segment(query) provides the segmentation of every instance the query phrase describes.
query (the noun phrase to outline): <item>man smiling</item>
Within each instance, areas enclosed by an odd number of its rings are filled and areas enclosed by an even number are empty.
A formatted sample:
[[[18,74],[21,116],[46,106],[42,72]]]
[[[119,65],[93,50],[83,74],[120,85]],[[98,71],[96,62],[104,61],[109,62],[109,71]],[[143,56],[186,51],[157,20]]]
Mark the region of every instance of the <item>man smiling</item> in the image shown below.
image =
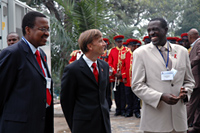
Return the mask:
[[[111,133],[110,123],[109,110],[108,104],[106,100],[106,92],[109,88],[109,65],[104,61],[97,58],[104,53],[104,49],[106,45],[103,39],[102,34],[99,30],[95,29],[91,29],[83,32],[79,37],[78,41],[80,48],[84,54],[77,60],[70,64],[65,67],[62,79],[61,88],[61,103],[64,114],[67,122],[72,133],[88,133],[92,132],[97,133]]]
[[[22,21],[22,31],[24,36],[22,38],[19,42],[4,49],[0,54],[0,94],[0,133],[53,133],[53,99],[52,101],[53,94],[51,77],[48,68],[46,60],[46,56],[44,52],[38,47],[46,45],[47,39],[49,35],[49,27],[48,20],[45,15],[38,12],[28,12],[24,17]]]
[[[194,81],[191,70],[189,58],[187,50],[183,47],[179,45],[173,44],[167,41],[166,36],[168,30],[167,23],[163,18],[155,18],[150,21],[148,25],[147,31],[149,36],[151,40],[151,43],[140,47],[133,52],[132,79],[132,90],[138,97],[142,99],[143,103],[140,128],[142,130],[146,133],[152,132],[161,133],[186,133],[187,129],[187,118],[186,107],[184,103],[189,100],[192,90],[194,86]]]

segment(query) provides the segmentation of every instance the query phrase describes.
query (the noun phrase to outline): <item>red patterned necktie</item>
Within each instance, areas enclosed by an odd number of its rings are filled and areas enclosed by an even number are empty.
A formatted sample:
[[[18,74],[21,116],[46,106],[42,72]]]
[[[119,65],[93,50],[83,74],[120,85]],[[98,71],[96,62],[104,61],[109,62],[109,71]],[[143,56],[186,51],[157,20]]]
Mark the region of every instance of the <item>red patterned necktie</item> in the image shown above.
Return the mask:
[[[46,78],[46,75],[43,68],[41,63],[41,59],[40,54],[38,50],[36,50],[35,55],[36,55],[36,59],[40,67],[41,68],[44,75]],[[52,98],[50,92],[50,91],[47,87],[46,90],[46,95],[47,103],[50,107]]]
[[[93,73],[98,84],[98,72],[97,68],[96,63],[93,63],[92,65],[93,69]]]

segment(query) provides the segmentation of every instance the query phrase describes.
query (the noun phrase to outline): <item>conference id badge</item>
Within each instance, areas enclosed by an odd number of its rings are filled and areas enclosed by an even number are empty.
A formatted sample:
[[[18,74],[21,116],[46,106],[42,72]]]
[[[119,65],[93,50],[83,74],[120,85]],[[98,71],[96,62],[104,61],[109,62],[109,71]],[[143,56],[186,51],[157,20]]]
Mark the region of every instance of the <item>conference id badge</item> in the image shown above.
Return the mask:
[[[161,74],[161,80],[173,80],[174,74],[172,71],[162,71]]]
[[[46,88],[49,88],[50,90],[51,86],[51,78],[46,77],[46,81],[47,85],[46,83]]]

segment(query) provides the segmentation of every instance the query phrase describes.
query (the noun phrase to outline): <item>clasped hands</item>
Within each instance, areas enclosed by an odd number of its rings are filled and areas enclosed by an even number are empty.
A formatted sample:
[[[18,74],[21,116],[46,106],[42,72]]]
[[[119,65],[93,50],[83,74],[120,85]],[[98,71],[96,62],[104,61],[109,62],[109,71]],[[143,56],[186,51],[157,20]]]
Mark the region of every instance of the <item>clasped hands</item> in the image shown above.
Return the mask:
[[[179,96],[176,96],[172,94],[167,93],[163,93],[161,97],[161,100],[170,105],[175,105],[179,100],[180,99],[185,99],[187,96],[187,90],[186,92],[185,88],[182,87],[180,90]]]

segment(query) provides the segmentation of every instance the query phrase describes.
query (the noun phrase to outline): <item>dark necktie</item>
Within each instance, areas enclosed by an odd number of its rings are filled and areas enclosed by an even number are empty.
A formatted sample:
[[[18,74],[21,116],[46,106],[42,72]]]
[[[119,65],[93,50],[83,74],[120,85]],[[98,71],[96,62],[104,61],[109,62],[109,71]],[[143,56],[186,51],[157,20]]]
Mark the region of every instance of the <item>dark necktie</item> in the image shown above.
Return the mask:
[[[44,75],[46,78],[46,75],[43,68],[41,63],[41,59],[40,54],[38,50],[36,50],[35,55],[36,55],[36,59],[40,67],[41,68]],[[52,98],[50,92],[50,91],[47,87],[46,90],[46,95],[47,103],[50,107]]]
[[[93,72],[93,73],[98,84],[98,71],[96,65],[96,63],[94,63],[92,64]]]
[[[165,62],[166,64],[167,62],[167,52],[165,51],[169,51],[164,47],[163,46],[160,50],[164,58]],[[172,68],[172,62],[170,58],[169,57],[168,66],[168,70],[171,70]]]

